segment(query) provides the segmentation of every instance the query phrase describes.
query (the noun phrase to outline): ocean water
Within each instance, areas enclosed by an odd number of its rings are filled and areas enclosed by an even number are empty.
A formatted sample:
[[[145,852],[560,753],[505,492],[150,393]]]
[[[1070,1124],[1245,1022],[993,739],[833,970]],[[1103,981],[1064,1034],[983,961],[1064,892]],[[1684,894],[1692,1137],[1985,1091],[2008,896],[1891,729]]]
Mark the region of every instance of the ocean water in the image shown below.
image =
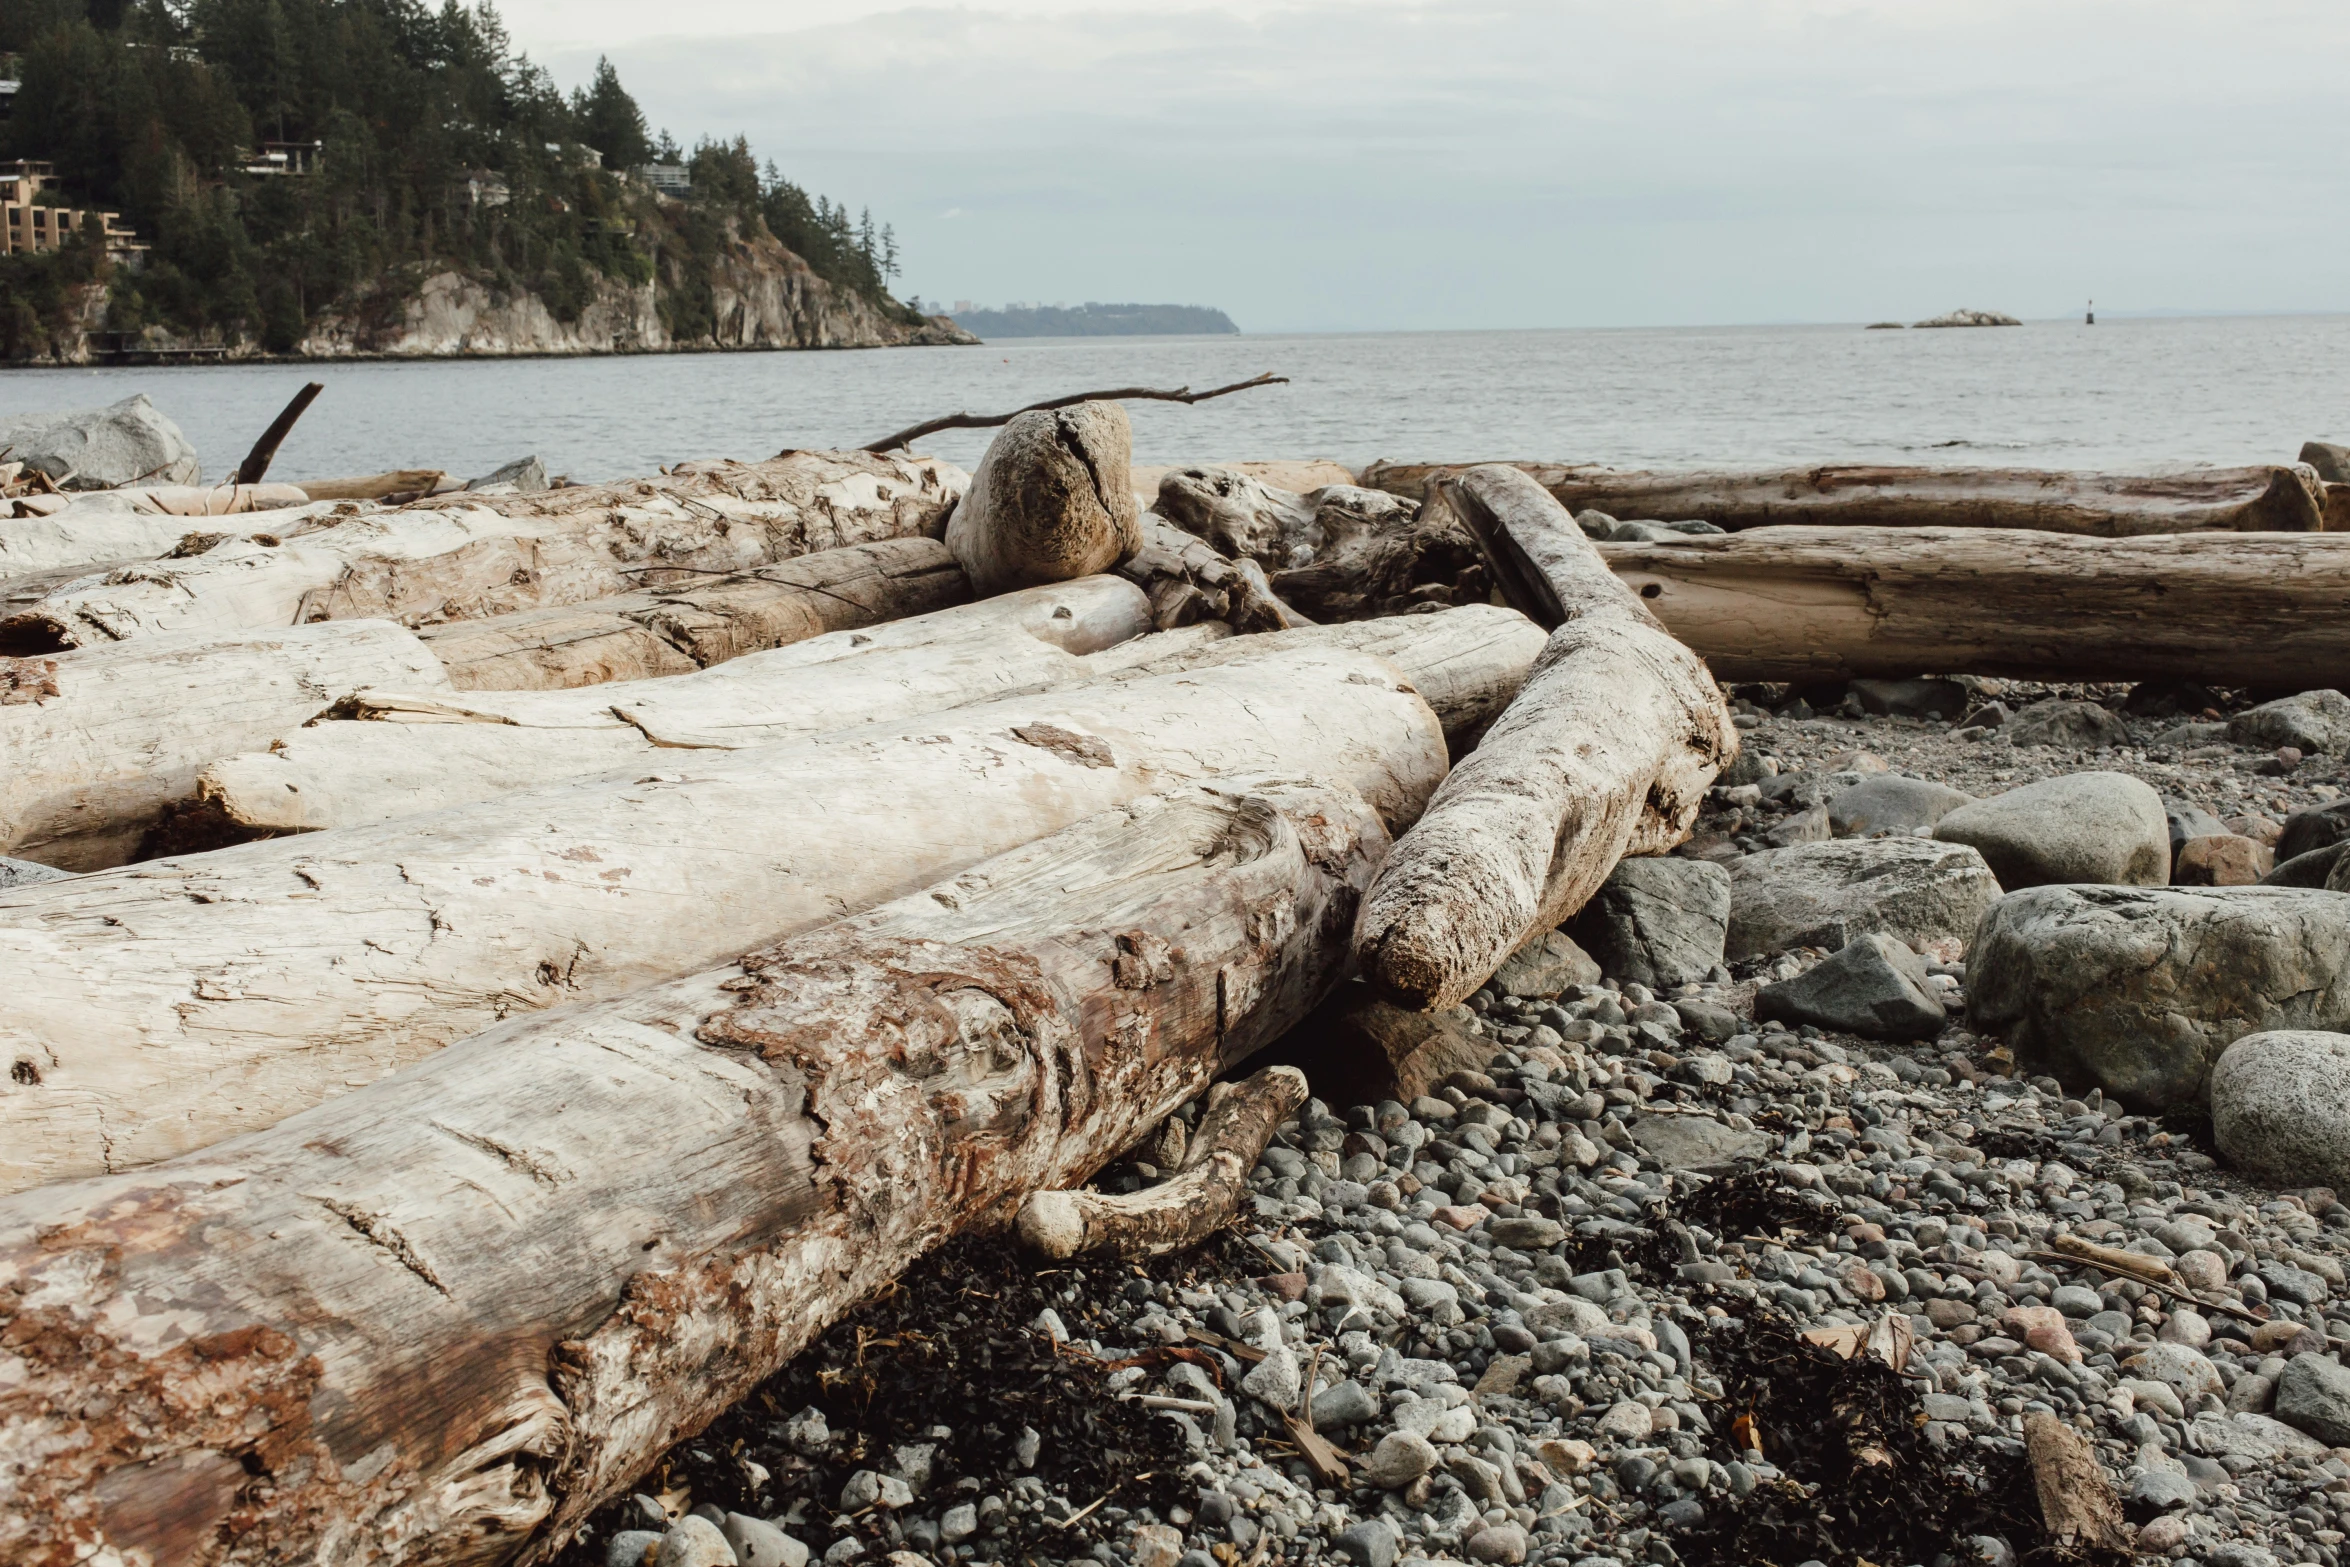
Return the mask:
[[[939,413],[1001,411],[1068,392],[1134,385],[1207,388],[1270,370],[1290,382],[1191,407],[1131,403],[1138,462],[1325,456],[1345,461],[1537,458],[1644,467],[1748,467],[1865,461],[2140,471],[2292,458],[2306,438],[2350,441],[2350,315],[2041,322],[2001,329],[1876,331],[1828,326],[1024,340],[967,348],[554,359],[22,370],[0,374],[0,414],[103,403],[143,390],[190,434],[211,477],[226,474],[304,380],[327,387],[282,450],[272,476],[294,480],[431,466],[469,477],[531,452],[580,481],[643,473],[689,457],[764,457],[782,449],[862,444]],[[946,432],[921,447],[969,466],[985,447],[985,432]]]

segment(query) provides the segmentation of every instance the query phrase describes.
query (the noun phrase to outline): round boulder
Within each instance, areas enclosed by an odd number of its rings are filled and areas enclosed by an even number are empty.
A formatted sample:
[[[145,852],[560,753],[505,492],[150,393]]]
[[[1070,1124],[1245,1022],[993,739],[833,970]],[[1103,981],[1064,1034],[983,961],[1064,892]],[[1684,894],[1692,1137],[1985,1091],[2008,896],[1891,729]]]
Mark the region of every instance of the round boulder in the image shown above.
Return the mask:
[[[1835,837],[1868,837],[1886,833],[1911,834],[1934,826],[1951,811],[1972,802],[1973,796],[1937,783],[1888,773],[1865,778],[1835,795],[1827,804],[1829,827]]]
[[[2145,782],[2120,772],[2084,772],[2029,784],[1951,811],[1935,826],[1935,838],[1976,848],[2006,891],[2058,884],[2157,886],[2167,883],[2170,869],[2169,821],[2161,797]]]
[[[1025,412],[1013,418],[991,443],[974,473],[970,488],[949,519],[945,542],[980,594],[989,595],[1105,572],[1140,545],[1139,509],[1130,481],[1131,433],[1124,411],[1114,402],[1086,402],[1067,409]]]
[[[2350,1190],[2350,1034],[2309,1031],[2276,1031],[2246,1035],[2225,1050],[2211,1076],[2211,1104],[2214,1134],[2222,1153],[2247,1174],[2281,1187],[2323,1186]]]

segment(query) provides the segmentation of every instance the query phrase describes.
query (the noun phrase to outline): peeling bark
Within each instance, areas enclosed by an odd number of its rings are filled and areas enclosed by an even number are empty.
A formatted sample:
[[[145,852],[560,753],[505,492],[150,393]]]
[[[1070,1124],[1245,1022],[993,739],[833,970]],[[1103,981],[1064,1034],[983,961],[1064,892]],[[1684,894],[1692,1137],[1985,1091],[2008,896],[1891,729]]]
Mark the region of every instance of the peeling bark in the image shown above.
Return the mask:
[[[2315,471],[2306,465],[2264,465],[2141,476],[2017,470],[1846,465],[1777,472],[1642,472],[1530,461],[1511,465],[1531,475],[1571,513],[1591,508],[1620,519],[1703,520],[1732,531],[1763,526],[1822,524],[1871,527],[2009,528],[2114,538],[2194,531],[2320,531],[2326,510]],[[1362,483],[1417,499],[1433,476],[1464,470],[1443,465],[1374,463]]]
[[[1660,544],[1603,544],[1598,551],[1663,624],[1729,681],[1966,674],[2050,681],[2189,679],[2223,685],[2292,690],[2350,683],[2350,631],[2339,611],[2350,590],[2350,540],[2330,535],[2228,535],[2201,533],[2112,540],[2070,538],[2021,530],[1774,528]]]
[[[1476,990],[1524,941],[1579,909],[1624,855],[1661,853],[1684,837],[1717,771],[1737,753],[1736,733],[1718,688],[1698,657],[1669,635],[1614,576],[1556,501],[1513,467],[1490,465],[1443,477],[1431,487],[1428,510],[1449,512],[1479,540],[1506,595],[1538,623],[1557,627],[1517,697],[1440,789],[1422,821],[1400,841],[1366,903],[1356,945],[1364,974],[1388,999],[1421,1010],[1456,1004]]]
[[[959,1230],[1005,1225],[1029,1191],[1076,1183],[1297,1019],[1342,971],[1354,906],[1387,839],[1377,812],[1343,788],[1261,781],[1137,799],[898,902],[625,1000],[517,1022],[466,1041],[388,1080],[207,1154],[0,1201],[0,1554],[27,1567],[151,1557],[179,1564],[365,1560],[399,1567],[543,1560],[670,1444],[695,1433],[916,1256]],[[1123,935],[1163,942],[1168,960],[1140,987],[1111,983]],[[1428,730],[1419,764],[1441,763]]]
[[[940,541],[917,535],[825,550],[738,575],[695,579],[657,589],[423,628],[420,634],[448,671],[451,683],[461,690],[551,690],[693,672],[748,654],[820,636],[926,614],[970,600],[968,580]]]
[[[511,497],[455,496],[388,512],[353,513],[294,534],[238,534],[186,558],[142,562],[75,578],[25,602],[12,592],[0,621],[0,653],[46,652],[174,630],[223,632],[351,618],[387,618],[416,626],[601,598],[698,574],[737,572],[824,549],[933,531],[961,482],[960,471],[928,459],[886,459],[859,453],[802,453],[756,466],[736,465],[629,485]]]
[[[911,721],[739,752],[677,751],[654,772],[635,768],[383,825],[304,835],[0,893],[0,971],[10,975],[9,1005],[0,1010],[0,1059],[31,1066],[0,1077],[0,1188],[143,1164],[276,1122],[520,1012],[617,996],[867,907],[1143,794],[1215,773],[1300,770],[1356,788],[1397,828],[1415,817],[1443,772],[1437,718],[1394,665],[1356,653],[1299,651],[1275,660],[1002,701]]]

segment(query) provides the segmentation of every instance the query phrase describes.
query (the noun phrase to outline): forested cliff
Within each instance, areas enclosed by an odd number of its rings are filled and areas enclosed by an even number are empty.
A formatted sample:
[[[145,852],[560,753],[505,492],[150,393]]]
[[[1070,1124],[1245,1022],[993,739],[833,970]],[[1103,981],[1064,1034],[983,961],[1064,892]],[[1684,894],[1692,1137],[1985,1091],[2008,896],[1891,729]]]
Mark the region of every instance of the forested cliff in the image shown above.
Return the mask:
[[[0,142],[0,156],[52,162],[66,203],[118,210],[151,249],[132,266],[90,247],[0,259],[0,355],[17,360],[87,358],[95,344],[215,345],[237,354],[578,352],[967,340],[891,297],[895,238],[756,162],[746,142],[707,140],[688,152],[653,134],[609,63],[569,95],[510,41],[493,7],[387,0],[0,0],[0,48],[14,55],[22,84]],[[669,165],[664,194],[638,172]]]

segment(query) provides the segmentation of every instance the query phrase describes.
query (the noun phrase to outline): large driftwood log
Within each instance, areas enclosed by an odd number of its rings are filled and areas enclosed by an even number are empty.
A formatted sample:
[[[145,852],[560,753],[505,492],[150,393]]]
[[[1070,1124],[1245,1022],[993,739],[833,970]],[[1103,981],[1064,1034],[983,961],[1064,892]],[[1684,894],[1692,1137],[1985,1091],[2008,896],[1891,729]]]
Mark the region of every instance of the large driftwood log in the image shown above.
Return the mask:
[[[1413,819],[1442,774],[1442,735],[1434,715],[1393,665],[1357,653],[1297,651],[1277,660],[998,702],[907,723],[745,751],[681,753],[663,768],[553,785],[397,823],[299,836],[0,893],[0,968],[11,980],[0,1022],[0,1060],[23,1064],[0,1081],[0,1190],[144,1163],[263,1127],[521,1011],[611,997],[869,906],[1145,793],[1213,773],[1306,770],[1359,790],[1395,828]]]
[[[1150,630],[1148,600],[1132,585],[1118,578],[1093,577],[1007,595],[866,631],[838,632],[687,675],[562,691],[464,694],[367,690],[339,703],[331,715],[201,769],[177,814],[167,851],[208,848],[269,836],[371,824],[479,801],[564,779],[681,760],[667,751],[747,749],[866,723],[896,721],[1000,698],[1086,684],[1106,669],[1087,658]]]
[[[1345,649],[1381,657],[1400,668],[1437,715],[1456,752],[1465,751],[1517,695],[1549,638],[1538,626],[1517,610],[1481,604],[1431,612],[1229,638],[1204,647],[1152,654],[1125,678],[1279,658],[1296,649]],[[1145,654],[1147,642],[1132,645],[1138,660]]]
[[[2111,537],[2195,531],[2320,531],[2326,511],[2315,471],[2304,465],[2271,465],[2140,476],[2017,470],[1844,465],[1776,472],[1643,472],[1528,461],[1514,465],[1529,473],[1573,513],[1592,508],[1622,519],[1702,520],[1730,530],[1779,525],[2010,528]],[[1363,483],[1417,499],[1442,465],[1379,463],[1365,470]]]
[[[453,496],[393,511],[351,515],[290,536],[238,534],[186,558],[148,562],[73,579],[26,603],[12,590],[0,618],[0,653],[44,652],[172,630],[225,632],[347,618],[389,618],[414,626],[599,598],[693,575],[740,571],[824,549],[933,531],[961,483],[960,471],[928,459],[887,459],[860,453],[803,453],[729,475],[746,495],[698,492],[678,479],[661,488],[642,485],[500,497]]]
[[[747,654],[830,633],[918,616],[967,601],[971,592],[961,568],[939,540],[915,535],[825,550],[738,575],[705,577],[602,599],[424,627],[420,633],[447,670],[452,684],[462,690],[551,690],[693,672]]]
[[[1366,901],[1356,944],[1364,974],[1389,997],[1422,1010],[1457,1003],[1473,992],[1528,938],[1576,911],[1626,854],[1660,853],[1683,838],[1719,768],[1737,753],[1736,731],[1718,688],[1700,660],[1666,631],[1612,574],[1557,502],[1517,469],[1494,465],[1445,476],[1431,487],[1428,509],[1447,512],[1483,544],[1504,593],[1537,621],[1557,628],[1517,697],[1440,789],[1424,818],[1401,840]]]
[[[0,851],[79,872],[124,863],[169,803],[187,794],[205,762],[259,746],[323,711],[337,696],[366,685],[395,685],[423,692],[448,689],[439,665],[411,632],[383,621],[354,621],[229,636],[168,635],[40,657],[0,660]]]
[[[149,559],[167,554],[187,541],[191,548],[211,535],[265,533],[279,537],[309,527],[332,509],[324,504],[270,511],[269,515],[209,529],[182,510],[147,504],[106,492],[82,498],[55,515],[0,521],[0,579],[16,579],[78,568],[85,574],[93,567]]]
[[[1208,620],[1223,620],[1244,634],[1283,630],[1312,624],[1274,596],[1262,567],[1252,560],[1231,560],[1207,543],[1153,513],[1143,513],[1137,523],[1138,546],[1116,565],[1119,573],[1143,587],[1152,598],[1155,622],[1163,631]]]
[[[914,1258],[956,1231],[1005,1223],[1028,1191],[1080,1181],[1295,1020],[1341,972],[1353,907],[1385,842],[1379,816],[1343,789],[1301,782],[1196,790],[1136,800],[919,894],[716,969],[615,1002],[514,1022],[255,1136],[154,1169],[61,1185],[0,1202],[0,1422],[10,1463],[0,1486],[0,1557],[31,1567],[98,1561],[367,1561],[397,1567],[543,1561],[669,1445],[698,1431]],[[1427,730],[1419,768],[1439,764]]]
[[[2350,630],[2340,611],[2350,592],[2350,539],[2328,536],[2184,534],[2119,540],[2081,539],[2020,530],[1775,528],[1669,543],[1599,545],[1598,552],[1666,626],[1729,680],[1779,680],[1959,673],[2060,681],[2183,678],[2224,685],[2275,688],[2350,685]]]
[[[1129,478],[1131,436],[1125,413],[1113,402],[1087,402],[1064,410],[1026,412],[1011,418],[983,455],[963,499],[947,522],[946,541],[979,593],[988,594],[1105,572],[1137,547],[1136,508]]]

